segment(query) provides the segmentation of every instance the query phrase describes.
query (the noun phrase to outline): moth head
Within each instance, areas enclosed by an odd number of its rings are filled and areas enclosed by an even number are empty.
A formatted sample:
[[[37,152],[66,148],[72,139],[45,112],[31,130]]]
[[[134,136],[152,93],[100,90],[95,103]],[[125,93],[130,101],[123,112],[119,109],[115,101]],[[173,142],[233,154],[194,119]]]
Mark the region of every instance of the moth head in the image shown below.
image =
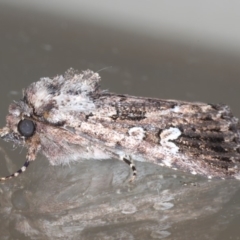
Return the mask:
[[[2,129],[0,129],[0,137],[6,141],[11,141],[18,145],[24,145],[27,139],[31,138],[35,133],[36,131],[36,124],[30,117],[32,113],[32,111],[27,104],[23,101],[18,101],[20,102],[15,102],[10,105],[9,109],[9,113],[6,118],[6,126]]]
[[[9,113],[6,118],[7,123],[5,127],[1,129],[0,130],[0,136],[3,140],[12,142],[16,145],[25,145],[26,141],[26,140],[31,139],[31,137],[35,134],[36,128],[34,121],[29,118],[30,115],[31,117],[31,110],[28,106],[24,101],[18,101],[20,102],[15,102],[9,106]],[[25,162],[21,168],[15,172],[9,175],[4,177],[0,177],[0,181],[4,181],[18,176],[25,171],[28,166],[30,162],[30,161],[35,159],[36,154],[30,154],[34,151],[29,151],[32,147],[30,147],[31,145],[31,141],[29,141],[27,145],[28,145],[28,152],[27,158]],[[36,149],[35,145],[33,149]]]

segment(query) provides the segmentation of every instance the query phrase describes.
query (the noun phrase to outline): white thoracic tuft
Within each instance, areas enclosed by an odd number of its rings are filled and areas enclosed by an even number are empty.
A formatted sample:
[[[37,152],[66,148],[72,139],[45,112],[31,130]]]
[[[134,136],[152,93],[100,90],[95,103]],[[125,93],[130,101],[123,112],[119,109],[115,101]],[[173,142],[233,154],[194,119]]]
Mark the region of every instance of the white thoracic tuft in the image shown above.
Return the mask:
[[[50,78],[41,78],[40,81],[34,83],[29,86],[25,91],[26,98],[30,104],[34,107],[36,114],[44,116],[47,121],[53,123],[57,123],[65,120],[66,116],[73,111],[80,113],[88,114],[95,110],[96,107],[94,103],[93,98],[98,92],[100,77],[98,73],[95,73],[89,70],[83,72],[79,74],[70,69],[63,75],[57,76],[52,79]]]

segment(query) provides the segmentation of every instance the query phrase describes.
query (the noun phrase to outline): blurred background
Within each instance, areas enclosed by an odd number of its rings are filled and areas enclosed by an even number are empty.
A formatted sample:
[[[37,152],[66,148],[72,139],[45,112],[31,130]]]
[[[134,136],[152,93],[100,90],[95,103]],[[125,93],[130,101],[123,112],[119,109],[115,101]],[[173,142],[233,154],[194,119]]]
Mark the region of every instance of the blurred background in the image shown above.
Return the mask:
[[[63,1],[0,0],[0,105],[1,113],[0,122],[3,127],[9,103],[21,98],[23,88],[42,77],[63,74],[70,66],[79,70],[89,69],[100,72],[102,88],[113,92],[143,96],[215,103],[225,103],[230,105],[235,115],[240,118],[239,100],[240,78],[240,44],[239,15],[240,1],[208,1],[194,2],[189,0],[177,1],[135,1],[104,0],[94,1],[73,0]],[[136,163],[139,170],[139,175],[136,185],[132,186],[122,183],[127,179],[128,168],[120,162],[113,160],[101,162],[85,161],[66,168],[49,166],[47,160],[40,156],[23,176],[0,185],[0,229],[1,239],[80,239],[119,239],[239,239],[239,196],[239,181],[208,181],[204,178],[191,176],[145,163]],[[0,163],[0,174],[3,176],[19,168],[24,161],[25,151],[19,148],[14,151],[11,144],[1,142],[2,149],[2,159]]]

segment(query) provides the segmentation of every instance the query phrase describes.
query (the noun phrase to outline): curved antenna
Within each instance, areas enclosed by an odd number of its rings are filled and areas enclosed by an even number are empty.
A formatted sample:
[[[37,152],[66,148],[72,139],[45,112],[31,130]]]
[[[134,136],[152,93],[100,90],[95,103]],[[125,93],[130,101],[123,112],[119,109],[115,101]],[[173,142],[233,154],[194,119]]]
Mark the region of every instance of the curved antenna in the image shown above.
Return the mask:
[[[107,69],[112,68],[112,66],[108,66],[106,67],[105,67],[95,72],[97,72],[98,73],[102,71]]]
[[[30,161],[29,163],[29,160],[26,160],[26,162],[24,164],[19,170],[12,174],[8,176],[0,178],[0,181],[4,181],[8,179],[10,179],[16,177],[20,174],[26,171],[26,169],[29,165]]]

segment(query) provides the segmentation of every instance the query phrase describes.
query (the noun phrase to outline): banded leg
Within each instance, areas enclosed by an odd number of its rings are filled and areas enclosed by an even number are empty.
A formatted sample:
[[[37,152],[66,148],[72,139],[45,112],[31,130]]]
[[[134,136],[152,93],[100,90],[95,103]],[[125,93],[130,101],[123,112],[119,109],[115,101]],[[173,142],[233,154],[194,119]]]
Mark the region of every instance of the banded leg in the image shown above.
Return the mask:
[[[126,163],[128,164],[132,171],[132,176],[129,180],[129,182],[133,182],[135,180],[137,173],[136,167],[135,166],[130,156],[123,155],[125,156],[121,156],[121,160],[122,160]]]

